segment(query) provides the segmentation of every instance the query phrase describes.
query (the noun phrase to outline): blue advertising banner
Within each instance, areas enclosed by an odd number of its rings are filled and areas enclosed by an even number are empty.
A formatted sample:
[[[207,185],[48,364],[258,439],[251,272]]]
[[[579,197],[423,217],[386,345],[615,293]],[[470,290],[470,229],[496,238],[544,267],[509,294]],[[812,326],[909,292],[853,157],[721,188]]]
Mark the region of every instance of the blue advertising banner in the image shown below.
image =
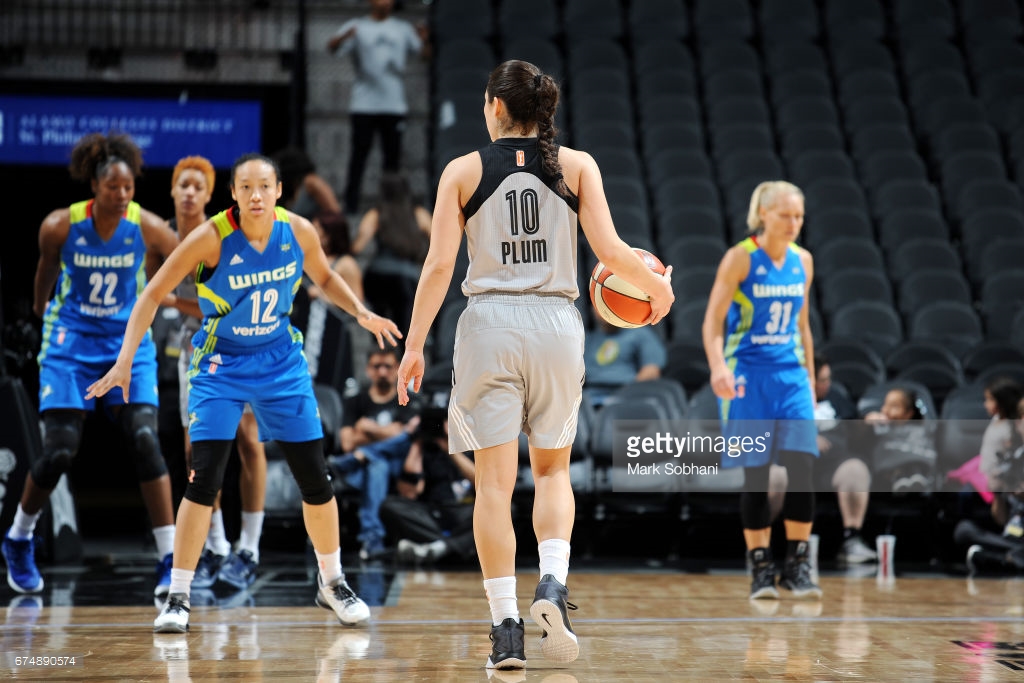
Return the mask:
[[[116,131],[129,134],[142,149],[145,165],[152,167],[173,167],[182,156],[198,154],[207,157],[217,167],[229,166],[241,154],[261,150],[261,102],[245,100],[196,100],[0,95],[0,163],[18,164],[63,165],[69,161],[70,151],[76,141],[87,133]]]

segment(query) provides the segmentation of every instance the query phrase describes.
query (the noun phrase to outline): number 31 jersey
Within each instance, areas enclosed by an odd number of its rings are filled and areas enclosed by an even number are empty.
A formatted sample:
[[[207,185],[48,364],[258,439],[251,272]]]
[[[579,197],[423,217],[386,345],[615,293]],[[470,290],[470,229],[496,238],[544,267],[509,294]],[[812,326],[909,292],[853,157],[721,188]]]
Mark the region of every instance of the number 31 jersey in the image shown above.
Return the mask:
[[[522,293],[561,295],[574,300],[579,295],[576,275],[578,198],[566,189],[558,190],[559,180],[544,172],[537,138],[502,138],[479,150],[483,168],[480,184],[463,208],[467,245],[470,264],[461,288],[466,296],[485,293],[517,294]]]
[[[724,353],[726,359],[737,359],[748,365],[798,366],[804,364],[804,352],[797,322],[800,311],[805,299],[806,275],[800,257],[800,247],[791,243],[782,266],[778,267],[758,245],[756,238],[752,236],[739,243],[750,254],[750,271],[735,293],[726,319],[726,339]]]

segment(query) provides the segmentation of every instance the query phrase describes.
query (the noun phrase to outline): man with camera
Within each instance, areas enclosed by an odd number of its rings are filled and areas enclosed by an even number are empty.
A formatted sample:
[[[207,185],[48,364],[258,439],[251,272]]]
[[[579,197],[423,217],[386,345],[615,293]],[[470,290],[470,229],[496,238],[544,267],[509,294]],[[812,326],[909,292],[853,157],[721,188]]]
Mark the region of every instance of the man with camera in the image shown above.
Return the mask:
[[[427,408],[422,412],[419,427],[397,480],[397,495],[388,497],[380,507],[380,516],[391,537],[400,539],[396,545],[398,561],[409,564],[431,563],[450,555],[467,561],[474,557],[472,481],[476,475],[473,460],[463,452],[449,453],[447,413],[446,408]]]

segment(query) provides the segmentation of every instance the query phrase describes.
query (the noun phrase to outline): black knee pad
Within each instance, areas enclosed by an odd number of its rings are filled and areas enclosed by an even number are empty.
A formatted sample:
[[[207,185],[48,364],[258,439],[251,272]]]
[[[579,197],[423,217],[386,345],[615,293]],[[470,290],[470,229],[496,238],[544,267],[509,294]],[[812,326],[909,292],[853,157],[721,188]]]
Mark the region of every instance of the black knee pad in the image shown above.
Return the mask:
[[[799,522],[809,523],[813,521],[815,510],[815,500],[813,488],[813,470],[816,459],[812,454],[798,451],[785,451],[780,454],[780,464],[786,466],[789,479],[789,485],[782,511],[783,519]]]
[[[801,492],[813,491],[814,481],[814,470],[817,458],[810,453],[798,451],[783,451],[780,455],[780,464],[786,467],[788,479],[788,491]]]
[[[771,514],[767,491],[742,491],[740,497],[741,519],[743,529],[763,529],[771,526]]]
[[[813,522],[815,513],[815,493],[808,491],[801,492],[788,492],[782,510],[782,515],[783,519],[796,522],[809,523]]]
[[[322,438],[313,441],[301,442],[279,442],[281,447],[285,454],[287,462],[300,490],[304,502],[311,505],[321,505],[330,501],[333,497],[333,492],[328,475],[327,467],[322,448]]]
[[[159,445],[157,408],[146,404],[129,404],[122,408],[120,414],[121,427],[128,439],[134,458],[138,479],[142,482],[150,481],[169,473]]]
[[[213,506],[222,484],[223,478],[233,441],[229,440],[203,440],[192,442],[191,467],[187,475],[188,482],[184,497],[194,503],[206,506]]]
[[[43,456],[31,464],[31,471],[34,482],[42,488],[52,490],[57,484],[61,476],[71,468],[72,461],[79,448],[85,416],[77,411],[50,410],[43,412]]]

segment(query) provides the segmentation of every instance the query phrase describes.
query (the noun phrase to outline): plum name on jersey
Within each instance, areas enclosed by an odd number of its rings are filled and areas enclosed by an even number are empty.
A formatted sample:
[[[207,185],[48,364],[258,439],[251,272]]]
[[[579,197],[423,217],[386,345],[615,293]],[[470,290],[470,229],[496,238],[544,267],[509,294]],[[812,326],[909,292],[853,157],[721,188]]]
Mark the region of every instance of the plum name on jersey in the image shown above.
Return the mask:
[[[524,239],[516,241],[501,241],[502,265],[547,262],[548,258],[546,239]]]
[[[247,337],[268,335],[279,329],[282,320],[278,320],[270,325],[242,326],[232,326],[232,331],[236,336]]]
[[[772,284],[754,283],[752,287],[753,297],[758,298],[781,297],[804,297],[804,283],[784,284]]]
[[[243,275],[229,275],[228,278],[231,289],[244,289],[253,286],[263,284],[268,282],[285,280],[295,276],[297,272],[297,263],[293,261],[286,265],[270,270],[261,271],[253,273],[247,273]]]
[[[135,254],[131,252],[125,254],[113,255],[91,255],[78,252],[74,252],[73,257],[73,262],[75,266],[83,268],[120,268],[133,267],[135,262]]]

